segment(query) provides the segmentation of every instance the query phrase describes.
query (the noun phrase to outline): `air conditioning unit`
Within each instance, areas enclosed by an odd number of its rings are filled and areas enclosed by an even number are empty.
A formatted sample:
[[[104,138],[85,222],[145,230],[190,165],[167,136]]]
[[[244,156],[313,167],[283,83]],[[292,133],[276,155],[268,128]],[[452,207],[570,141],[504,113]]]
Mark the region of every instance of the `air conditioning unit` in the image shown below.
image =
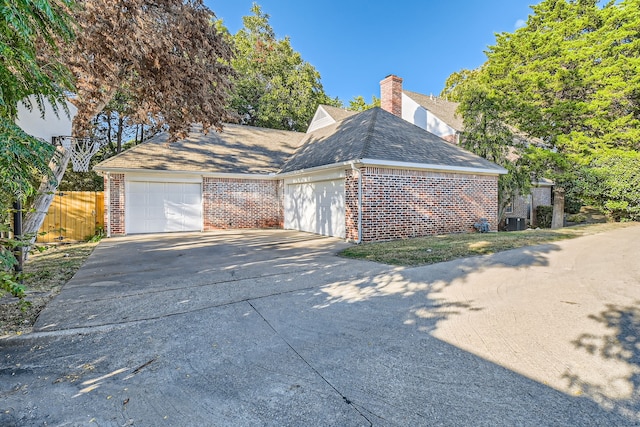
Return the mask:
[[[526,219],[524,218],[506,218],[505,221],[505,227],[507,231],[518,231],[525,230],[526,228]]]

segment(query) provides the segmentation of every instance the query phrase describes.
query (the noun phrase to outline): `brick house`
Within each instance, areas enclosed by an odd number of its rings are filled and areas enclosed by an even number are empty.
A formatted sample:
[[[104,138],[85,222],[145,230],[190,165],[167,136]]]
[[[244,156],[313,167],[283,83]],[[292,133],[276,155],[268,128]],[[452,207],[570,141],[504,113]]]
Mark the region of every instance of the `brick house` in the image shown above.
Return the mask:
[[[167,145],[167,135],[162,135],[98,164],[94,169],[103,174],[105,182],[105,222],[108,235],[178,231],[194,231],[233,228],[285,228],[344,238],[354,242],[369,242],[447,233],[469,232],[480,218],[486,218],[494,231],[497,227],[497,182],[504,169],[386,111],[378,108],[356,113],[329,106],[319,106],[306,133],[292,132],[227,124],[222,132],[201,133],[197,127],[184,139]]]
[[[451,143],[458,144],[464,128],[463,118],[456,113],[459,103],[449,101],[438,96],[426,95],[409,91],[403,89],[403,79],[393,74],[380,81],[381,91],[381,104],[382,108],[434,134]],[[515,223],[507,219],[523,219],[525,224],[535,225],[535,211],[537,206],[551,204],[553,182],[546,179],[541,179],[532,183],[530,194],[525,196],[515,195],[504,214],[507,225]],[[539,140],[527,138],[528,143],[539,143]]]

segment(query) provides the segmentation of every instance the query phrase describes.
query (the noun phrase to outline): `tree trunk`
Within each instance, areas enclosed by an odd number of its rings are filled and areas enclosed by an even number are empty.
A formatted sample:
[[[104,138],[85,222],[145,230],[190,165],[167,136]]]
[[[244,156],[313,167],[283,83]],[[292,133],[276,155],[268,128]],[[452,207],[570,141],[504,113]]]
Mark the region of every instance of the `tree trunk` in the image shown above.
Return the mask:
[[[551,228],[554,229],[562,228],[564,225],[564,211],[565,193],[565,189],[558,186],[554,186],[554,194],[553,210]]]
[[[118,154],[112,140],[111,135],[112,128],[111,123],[111,113],[108,114],[110,115],[106,115],[107,119],[107,135],[106,133],[107,142],[112,153],[114,155]]]
[[[42,181],[35,199],[32,205],[32,209],[27,214],[23,223],[23,234],[33,234],[31,242],[35,242],[35,236],[42,225],[53,199],[58,186],[64,175],[71,156],[71,150],[66,150],[61,146],[57,146],[55,155],[50,163],[51,168],[57,182],[52,183],[46,178]]]
[[[117,154],[120,154],[122,151],[122,146],[123,126],[124,120],[120,114],[118,116],[117,143]]]

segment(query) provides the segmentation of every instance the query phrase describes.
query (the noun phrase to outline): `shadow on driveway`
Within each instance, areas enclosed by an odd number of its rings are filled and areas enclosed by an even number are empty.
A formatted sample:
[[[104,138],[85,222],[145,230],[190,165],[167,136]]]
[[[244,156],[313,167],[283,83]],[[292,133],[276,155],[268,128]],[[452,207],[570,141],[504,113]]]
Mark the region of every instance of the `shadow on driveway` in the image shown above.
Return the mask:
[[[623,299],[638,291],[612,280],[612,287],[585,288],[583,279],[573,281],[584,244],[612,252],[609,243],[586,238],[418,268],[399,268],[336,257],[337,252],[348,245],[338,240],[284,231],[266,232],[231,232],[162,236],[139,236],[104,241],[37,322],[38,334],[0,341],[0,425],[88,425],[271,425],[399,426],[410,425],[635,425],[638,419],[637,383],[632,379],[633,394],[624,401],[619,397],[608,403],[596,396],[612,396],[610,387],[596,376],[589,390],[584,372],[572,364],[571,356],[583,354],[579,362],[597,370],[603,358],[593,359],[615,328],[614,319],[627,319],[612,339],[627,343],[618,348],[626,367],[637,367],[636,314],[619,317],[595,310],[609,301],[617,311],[629,311],[629,306],[617,304],[616,291]],[[570,381],[581,382],[582,394],[572,393]],[[593,330],[597,319],[607,319],[603,330]],[[557,323],[574,326],[558,332]],[[597,311],[590,324],[586,316]],[[619,249],[633,249],[617,242]]]

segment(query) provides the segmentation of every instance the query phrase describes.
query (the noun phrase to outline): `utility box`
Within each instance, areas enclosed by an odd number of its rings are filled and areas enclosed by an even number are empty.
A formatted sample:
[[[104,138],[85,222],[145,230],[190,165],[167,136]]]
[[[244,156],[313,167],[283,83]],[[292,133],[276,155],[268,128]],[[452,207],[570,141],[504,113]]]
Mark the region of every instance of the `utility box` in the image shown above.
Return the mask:
[[[518,231],[525,230],[526,228],[526,219],[524,218],[506,218],[505,221],[505,227],[507,231]]]

